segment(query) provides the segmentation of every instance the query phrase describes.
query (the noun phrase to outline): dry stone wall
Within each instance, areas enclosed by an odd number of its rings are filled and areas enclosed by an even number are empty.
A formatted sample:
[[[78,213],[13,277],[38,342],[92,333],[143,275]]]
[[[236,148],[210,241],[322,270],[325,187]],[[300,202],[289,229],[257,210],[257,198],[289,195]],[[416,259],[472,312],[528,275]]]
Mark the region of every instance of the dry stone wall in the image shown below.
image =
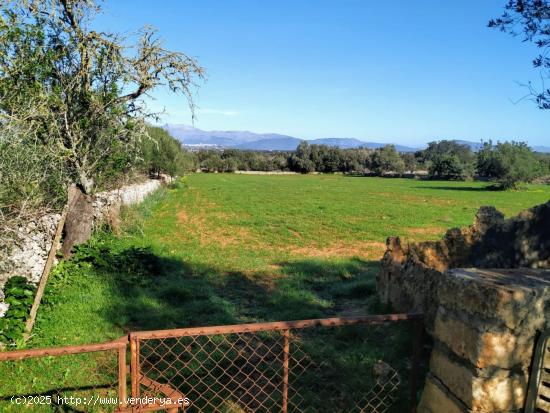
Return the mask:
[[[524,406],[532,356],[538,332],[550,328],[550,245],[550,201],[509,219],[493,208],[486,207],[479,209],[473,226],[463,229],[450,229],[440,241],[411,244],[399,238],[388,238],[387,249],[377,279],[377,288],[382,301],[389,303],[398,311],[416,311],[425,313],[425,325],[434,342],[429,370],[418,413],[461,412],[522,412]]]
[[[550,268],[550,201],[525,211],[510,219],[504,219],[504,215],[492,207],[481,207],[477,213],[473,225],[467,228],[453,228],[446,233],[442,240],[419,243],[410,243],[398,237],[392,237],[387,240],[387,249],[382,261],[381,269],[377,277],[377,289],[383,302],[391,303],[396,310],[401,311],[413,310],[425,313],[427,320],[427,329],[432,330],[437,302],[437,292],[446,271],[453,268]]]
[[[440,285],[437,300],[439,304],[435,315],[432,335],[434,342],[430,363],[430,371],[418,411],[422,413],[436,413],[444,411],[469,412],[520,412],[524,406],[532,357],[538,331],[550,328],[550,308],[546,305],[550,299],[550,271],[538,269],[475,269],[455,269],[447,271]]]
[[[48,214],[19,228],[20,241],[14,246],[8,264],[1,266],[7,269],[0,274],[0,317],[4,315],[8,307],[3,302],[3,294],[1,289],[10,277],[18,275],[23,276],[33,283],[39,282],[53,239],[57,225],[61,217],[61,214]],[[121,205],[129,205],[141,202],[145,197],[160,187],[165,180],[150,179],[140,183],[124,186],[117,190],[102,192],[95,195],[91,202],[95,225],[105,219],[116,219]]]

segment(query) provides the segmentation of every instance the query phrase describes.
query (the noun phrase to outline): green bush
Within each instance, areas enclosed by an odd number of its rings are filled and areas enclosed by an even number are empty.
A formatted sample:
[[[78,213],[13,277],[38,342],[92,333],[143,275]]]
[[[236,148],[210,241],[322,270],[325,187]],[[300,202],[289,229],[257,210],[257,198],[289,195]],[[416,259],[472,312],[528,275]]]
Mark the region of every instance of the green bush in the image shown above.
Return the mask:
[[[527,183],[532,181],[544,173],[544,169],[543,165],[532,150],[524,142],[512,142],[498,143],[495,147],[489,142],[484,144],[483,148],[478,152],[477,169],[479,175],[492,179],[498,183],[501,189],[516,188],[522,183]]]
[[[195,169],[195,160],[193,155],[182,148],[181,143],[162,128],[148,125],[147,130],[148,137],[143,138],[141,145],[142,167],[148,173],[154,175],[166,174],[172,176],[182,175]]]
[[[0,136],[0,216],[26,215],[41,209],[58,209],[62,207],[66,198],[66,176],[58,160],[42,147],[26,141],[22,137],[14,138],[8,138]]]
[[[465,166],[460,160],[457,155],[451,154],[437,154],[432,160],[428,169],[429,176],[432,178],[445,179],[463,179],[469,175],[466,171]]]
[[[462,144],[449,140],[442,140],[435,142],[430,142],[427,149],[422,152],[420,157],[428,166],[428,170],[430,178],[445,179],[465,179],[473,177],[476,158],[476,154],[472,151],[468,145]]]
[[[388,145],[377,149],[372,153],[371,160],[371,169],[377,173],[382,174],[388,172],[393,172],[398,174],[402,174],[405,170],[405,164],[403,160],[399,154],[396,150],[394,145]]]
[[[11,345],[19,344],[22,340],[26,321],[33,303],[36,288],[23,277],[16,276],[9,279],[4,287],[5,303],[10,304],[5,316],[0,319],[0,342],[4,344]]]

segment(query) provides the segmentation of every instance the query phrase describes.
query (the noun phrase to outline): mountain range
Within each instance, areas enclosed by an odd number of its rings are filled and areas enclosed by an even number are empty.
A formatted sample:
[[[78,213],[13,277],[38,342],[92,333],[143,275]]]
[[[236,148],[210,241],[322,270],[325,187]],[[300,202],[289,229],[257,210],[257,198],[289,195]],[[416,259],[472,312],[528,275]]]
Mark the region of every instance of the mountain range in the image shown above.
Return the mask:
[[[288,151],[294,150],[304,140],[291,136],[273,133],[258,133],[247,131],[207,131],[183,124],[166,124],[162,127],[181,142],[184,146],[201,148],[232,148],[245,150]],[[322,138],[307,140],[310,144],[321,144],[346,149],[363,147],[373,149],[385,146],[388,143],[367,142],[352,138]],[[482,148],[482,143],[464,140],[456,140],[457,143],[468,145],[474,152]],[[413,152],[422,149],[422,147],[412,147],[395,144],[396,150],[400,152]],[[550,153],[550,147],[538,146],[532,149],[539,152]]]
[[[281,134],[271,133],[256,133],[248,131],[205,131],[188,125],[178,124],[166,124],[162,127],[173,136],[179,140],[183,145],[191,147],[207,147],[232,148],[246,150],[287,151],[295,150],[296,148],[303,139]],[[387,143],[366,142],[353,138],[321,138],[319,139],[306,140],[311,144],[320,144],[337,147],[345,149],[363,147],[372,149],[382,147]],[[397,150],[401,152],[413,152],[420,149],[401,145],[395,145]]]

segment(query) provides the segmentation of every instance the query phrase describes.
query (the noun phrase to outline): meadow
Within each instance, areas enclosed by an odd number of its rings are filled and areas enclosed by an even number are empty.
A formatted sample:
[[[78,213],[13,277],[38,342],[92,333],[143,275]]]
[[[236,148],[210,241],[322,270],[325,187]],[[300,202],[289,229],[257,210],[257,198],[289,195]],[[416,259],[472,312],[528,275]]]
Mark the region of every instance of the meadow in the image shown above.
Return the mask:
[[[470,225],[479,206],[492,204],[509,216],[550,199],[550,186],[531,185],[521,191],[491,191],[482,183],[355,177],[339,175],[295,175],[273,176],[225,174],[192,174],[155,193],[140,205],[124,211],[122,227],[115,233],[99,231],[87,245],[79,247],[71,260],[61,262],[52,274],[30,343],[31,347],[99,342],[117,338],[130,331],[262,321],[289,320],[390,312],[379,302],[375,289],[375,277],[379,260],[384,254],[386,237],[398,235],[414,240],[437,239],[450,227]],[[403,352],[410,352],[410,343],[402,331],[378,332],[376,343],[346,341],[335,344],[335,354],[340,352],[344,342],[354,343],[351,356],[372,364],[376,359],[399,360]],[[14,384],[21,382],[20,373],[12,372]]]
[[[352,177],[329,175],[262,176],[223,174],[195,174],[184,178],[171,188],[158,192],[141,205],[126,211],[120,235],[98,234],[74,259],[59,266],[52,277],[48,304],[40,310],[32,345],[42,345],[99,341],[116,337],[128,330],[305,318],[371,312],[370,305],[376,305],[374,281],[378,261],[384,254],[386,237],[396,235],[416,240],[437,239],[450,227],[471,224],[478,206],[492,204],[509,216],[550,199],[550,187],[533,185],[522,191],[488,191],[483,183]],[[145,262],[136,266],[135,259]]]

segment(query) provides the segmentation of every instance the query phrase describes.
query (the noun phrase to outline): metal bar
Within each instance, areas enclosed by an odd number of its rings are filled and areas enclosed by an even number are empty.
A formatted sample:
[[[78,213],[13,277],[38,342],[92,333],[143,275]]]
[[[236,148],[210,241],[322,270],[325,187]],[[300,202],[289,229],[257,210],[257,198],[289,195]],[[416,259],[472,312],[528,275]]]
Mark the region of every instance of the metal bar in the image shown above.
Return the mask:
[[[35,349],[0,352],[0,361],[17,360],[49,356],[56,356],[103,351],[116,349],[126,345],[127,341],[126,337],[107,343],[80,345]]]
[[[411,413],[416,413],[417,401],[417,395],[419,383],[418,384],[420,372],[419,370],[420,354],[422,339],[423,329],[423,325],[422,320],[418,319],[413,321],[413,349],[411,370],[410,385],[410,392],[411,390],[410,399],[410,409]]]
[[[321,326],[328,327],[361,324],[379,324],[387,322],[405,321],[419,319],[423,318],[421,314],[411,313],[401,314],[373,315],[369,316],[316,319],[291,321],[259,323],[205,327],[199,327],[176,329],[149,331],[135,332],[130,334],[131,338],[145,339],[208,335],[240,333],[281,330],[292,329],[300,329]]]
[[[118,376],[119,386],[118,390],[119,404],[119,408],[123,408],[127,406],[126,399],[127,401],[127,381],[126,358],[126,346],[119,348],[118,355]]]
[[[169,408],[170,409],[176,409],[173,411],[178,412],[180,408],[185,412],[185,406],[174,404],[169,404],[167,403],[162,405],[158,404],[154,404],[137,408],[133,407],[128,407],[121,409],[115,410],[116,413],[134,413],[138,412],[140,413],[145,412],[162,411],[166,411],[170,412]]]
[[[541,333],[537,339],[534,352],[533,361],[531,366],[526,400],[525,405],[525,413],[533,413],[537,411],[537,401],[539,397],[538,391],[541,379],[541,374],[544,368],[544,356],[548,349],[550,338],[550,328]]]
[[[290,338],[289,329],[283,331],[284,342],[283,355],[284,353],[283,366],[283,379],[282,402],[282,412],[287,413],[288,409],[288,397],[289,375],[289,362]]]
[[[137,346],[138,340],[132,337],[130,340],[131,364],[131,393],[133,398],[138,398],[139,388],[138,365],[138,353]]]

